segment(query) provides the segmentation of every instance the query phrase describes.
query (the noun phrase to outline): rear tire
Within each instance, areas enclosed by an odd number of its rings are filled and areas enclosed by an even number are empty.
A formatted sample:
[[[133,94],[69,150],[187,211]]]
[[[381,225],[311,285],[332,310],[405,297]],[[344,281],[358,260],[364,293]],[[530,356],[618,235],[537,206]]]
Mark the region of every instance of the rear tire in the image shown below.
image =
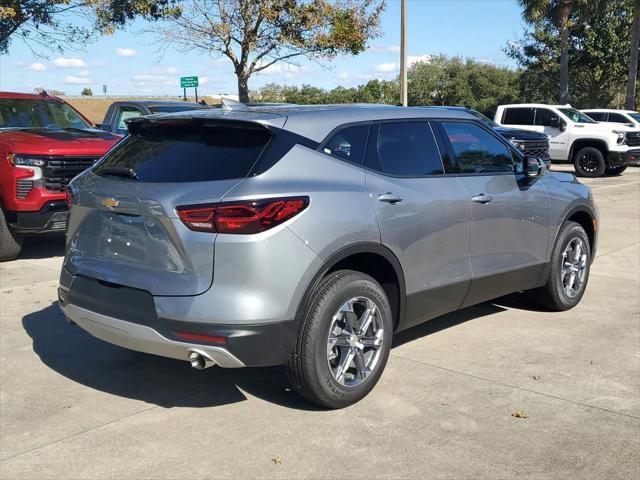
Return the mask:
[[[342,408],[355,403],[365,397],[377,383],[385,367],[391,347],[393,323],[391,310],[386,294],[380,285],[371,277],[362,273],[348,270],[329,273],[314,290],[302,316],[302,323],[295,351],[287,366],[289,379],[294,389],[309,401],[328,408]]]
[[[594,147],[584,147],[577,152],[574,157],[573,162],[577,175],[583,177],[593,178],[602,176],[605,172],[606,164],[604,157],[601,151]]]
[[[0,262],[14,260],[19,254],[22,248],[23,240],[23,236],[13,232],[8,226],[4,212],[0,208]]]
[[[605,171],[607,175],[619,175],[624,172],[627,168],[627,166],[607,166]]]
[[[587,285],[591,261],[591,253],[589,239],[583,227],[575,222],[569,221],[562,226],[552,252],[549,276],[545,286],[533,292],[533,297],[544,306],[555,311],[564,311],[573,308],[580,302]]]

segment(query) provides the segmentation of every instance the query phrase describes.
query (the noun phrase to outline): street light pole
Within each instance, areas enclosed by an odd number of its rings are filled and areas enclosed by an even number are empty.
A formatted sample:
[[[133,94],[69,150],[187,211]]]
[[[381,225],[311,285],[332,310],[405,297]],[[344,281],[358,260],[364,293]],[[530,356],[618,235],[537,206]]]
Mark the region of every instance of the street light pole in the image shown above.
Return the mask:
[[[401,37],[400,79],[400,92],[401,102],[403,106],[408,106],[407,80],[407,63],[406,40],[406,0],[401,0]]]

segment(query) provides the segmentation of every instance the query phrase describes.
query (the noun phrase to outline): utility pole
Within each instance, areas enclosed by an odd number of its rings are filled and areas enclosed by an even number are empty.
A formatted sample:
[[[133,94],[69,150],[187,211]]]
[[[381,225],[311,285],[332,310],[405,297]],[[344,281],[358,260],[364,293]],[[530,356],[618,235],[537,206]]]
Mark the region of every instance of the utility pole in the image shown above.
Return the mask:
[[[401,39],[400,56],[401,54],[400,63],[400,90],[401,104],[406,107],[408,104],[407,81],[407,63],[406,40],[406,0],[401,0]]]

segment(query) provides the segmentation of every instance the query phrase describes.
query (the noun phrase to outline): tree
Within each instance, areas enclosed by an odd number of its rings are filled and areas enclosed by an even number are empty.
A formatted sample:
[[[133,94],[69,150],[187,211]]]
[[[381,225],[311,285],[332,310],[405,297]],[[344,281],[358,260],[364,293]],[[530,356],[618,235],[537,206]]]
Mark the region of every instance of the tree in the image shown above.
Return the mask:
[[[382,0],[192,0],[181,15],[168,21],[167,27],[161,30],[161,41],[166,45],[173,45],[182,51],[199,50],[215,57],[225,56],[232,62],[237,81],[239,101],[247,101],[249,97],[248,80],[254,74],[273,66],[278,62],[291,62],[302,56],[319,61],[332,58],[339,54],[358,54],[365,50],[368,41],[379,34],[379,20],[385,4]]]
[[[523,9],[523,17],[528,23],[535,24],[544,19],[550,20],[559,28],[560,34],[560,83],[559,104],[565,104],[569,102],[569,35],[570,21],[572,14],[587,7],[589,0],[518,0]]]
[[[80,94],[83,96],[93,96],[93,94],[91,88],[84,87]]]
[[[167,16],[179,14],[179,8],[175,7],[176,0],[2,0],[0,7],[0,54],[7,53],[11,42],[18,37],[32,49],[55,49],[62,52],[65,46],[82,45],[98,33],[110,33],[137,17],[142,17],[155,20]],[[70,14],[74,14],[74,23],[69,21]]]
[[[492,117],[498,104],[513,103],[519,99],[519,72],[472,59],[463,59],[459,57],[447,57],[443,55],[433,55],[428,62],[419,62],[412,65],[408,72],[409,83],[408,87],[409,105],[458,105],[472,108]]]
[[[569,88],[572,93],[572,103],[582,108],[595,107],[610,107],[621,108],[624,95],[624,86],[628,75],[627,65],[630,51],[632,23],[631,0],[591,0],[589,19],[580,21],[583,12],[574,11],[571,18],[568,39],[568,53],[571,76],[569,80]],[[544,103],[556,103],[559,68],[557,60],[559,53],[558,28],[553,19],[544,18],[537,22],[534,29],[526,34],[520,41],[507,46],[506,54],[517,62],[522,71],[520,78],[520,89],[522,100]]]
[[[633,23],[631,39],[631,45],[629,59],[629,65],[627,85],[625,101],[625,109],[631,110],[635,110],[635,99],[637,79],[638,69],[638,52],[640,41],[640,0],[634,0],[633,13]]]

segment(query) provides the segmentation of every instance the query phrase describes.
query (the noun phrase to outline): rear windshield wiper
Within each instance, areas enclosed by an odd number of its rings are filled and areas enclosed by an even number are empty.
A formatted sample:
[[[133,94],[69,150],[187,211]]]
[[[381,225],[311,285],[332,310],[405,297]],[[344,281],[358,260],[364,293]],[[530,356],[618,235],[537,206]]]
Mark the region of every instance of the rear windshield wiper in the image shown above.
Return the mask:
[[[97,174],[115,176],[134,179],[139,181],[139,177],[137,173],[134,169],[128,167],[118,166],[106,166],[98,169]]]

